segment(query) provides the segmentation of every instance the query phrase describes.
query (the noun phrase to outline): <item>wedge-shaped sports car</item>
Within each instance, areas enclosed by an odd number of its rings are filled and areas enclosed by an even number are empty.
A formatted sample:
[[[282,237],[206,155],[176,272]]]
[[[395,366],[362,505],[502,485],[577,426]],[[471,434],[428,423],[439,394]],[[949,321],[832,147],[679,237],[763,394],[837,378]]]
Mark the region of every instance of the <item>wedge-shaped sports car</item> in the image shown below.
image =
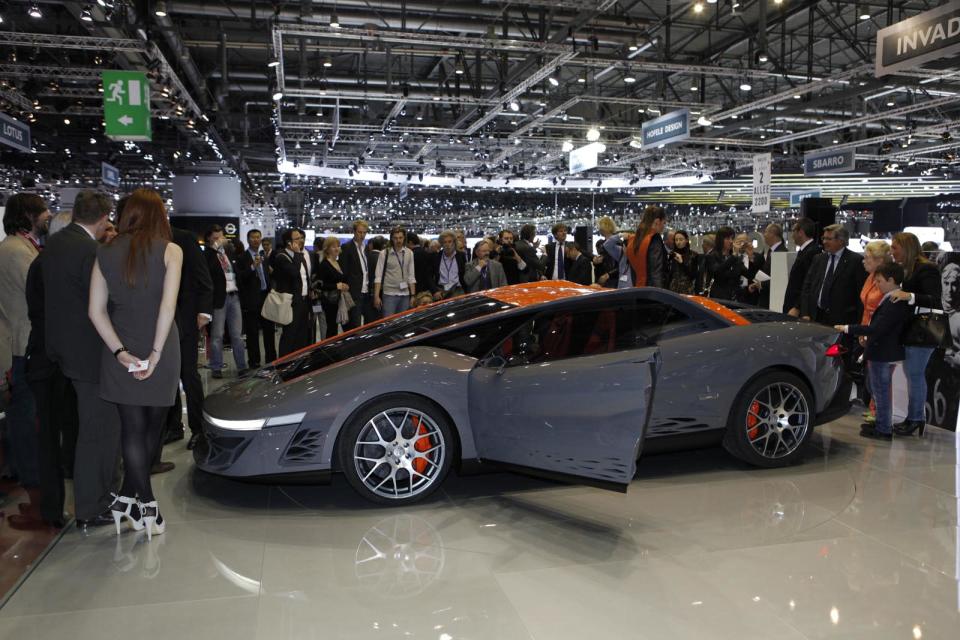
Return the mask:
[[[394,316],[332,338],[280,360],[206,398],[204,419],[205,441],[193,451],[199,467],[208,472],[241,478],[323,480],[339,470],[359,493],[374,502],[398,504],[419,500],[435,491],[453,465],[463,472],[492,465],[626,491],[641,453],[719,444],[746,462],[766,467],[791,464],[801,457],[815,425],[847,412],[849,393],[836,330],[774,313],[655,289],[597,290],[555,281],[501,288],[445,301]]]

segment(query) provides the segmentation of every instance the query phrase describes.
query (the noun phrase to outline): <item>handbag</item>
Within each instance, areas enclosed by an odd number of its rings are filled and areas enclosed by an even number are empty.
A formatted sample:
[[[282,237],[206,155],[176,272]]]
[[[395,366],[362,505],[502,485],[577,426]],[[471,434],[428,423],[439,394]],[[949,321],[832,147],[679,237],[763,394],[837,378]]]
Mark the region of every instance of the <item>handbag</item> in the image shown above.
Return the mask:
[[[322,300],[330,305],[337,305],[341,297],[341,292],[336,289],[332,290],[321,290],[321,296]]]
[[[293,319],[292,301],[293,295],[290,293],[282,293],[272,288],[265,299],[261,309],[261,316],[266,319],[281,325],[289,325]]]
[[[925,347],[940,347],[947,348],[952,346],[952,339],[950,335],[947,317],[944,313],[918,312],[907,324],[900,341],[904,346]]]

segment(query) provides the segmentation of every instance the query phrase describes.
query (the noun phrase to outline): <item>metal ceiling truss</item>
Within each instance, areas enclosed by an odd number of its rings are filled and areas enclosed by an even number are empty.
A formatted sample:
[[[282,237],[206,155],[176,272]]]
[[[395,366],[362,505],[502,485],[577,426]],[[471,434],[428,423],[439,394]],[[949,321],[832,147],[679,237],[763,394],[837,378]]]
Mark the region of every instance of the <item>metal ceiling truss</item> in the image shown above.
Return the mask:
[[[82,50],[100,53],[125,52],[145,53],[148,49],[148,44],[141,40],[122,38],[113,38],[69,35],[32,33],[9,31],[2,31],[0,35],[0,46],[14,46]]]

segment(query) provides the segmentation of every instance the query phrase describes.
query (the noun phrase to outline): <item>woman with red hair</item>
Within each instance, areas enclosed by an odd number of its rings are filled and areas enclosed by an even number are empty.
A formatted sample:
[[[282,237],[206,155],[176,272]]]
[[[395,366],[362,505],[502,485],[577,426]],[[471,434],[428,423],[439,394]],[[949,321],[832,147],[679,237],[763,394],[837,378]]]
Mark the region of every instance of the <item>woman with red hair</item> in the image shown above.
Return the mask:
[[[151,463],[160,443],[160,432],[168,410],[174,403],[180,372],[179,338],[174,321],[183,258],[181,249],[171,241],[171,231],[162,199],[154,190],[137,189],[124,205],[117,238],[99,249],[91,280],[89,316],[105,344],[100,364],[100,393],[102,398],[117,405],[121,423],[121,444],[124,467],[123,484],[111,507],[118,533],[123,519],[127,519],[135,530],[146,528],[149,537],[166,529],[150,484]]]

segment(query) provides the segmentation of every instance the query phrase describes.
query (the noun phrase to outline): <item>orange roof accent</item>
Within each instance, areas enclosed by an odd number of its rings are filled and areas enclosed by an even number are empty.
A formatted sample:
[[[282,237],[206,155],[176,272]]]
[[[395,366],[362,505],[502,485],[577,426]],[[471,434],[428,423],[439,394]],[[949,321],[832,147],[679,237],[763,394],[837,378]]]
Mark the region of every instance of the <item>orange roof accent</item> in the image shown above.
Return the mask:
[[[694,295],[686,295],[685,297],[692,301],[696,302],[721,316],[725,319],[736,325],[750,325],[751,322],[739,314],[720,303],[705,297]]]
[[[534,305],[560,299],[595,293],[599,289],[586,287],[565,281],[550,280],[506,286],[495,289],[483,291],[483,295],[504,303],[522,307]]]

